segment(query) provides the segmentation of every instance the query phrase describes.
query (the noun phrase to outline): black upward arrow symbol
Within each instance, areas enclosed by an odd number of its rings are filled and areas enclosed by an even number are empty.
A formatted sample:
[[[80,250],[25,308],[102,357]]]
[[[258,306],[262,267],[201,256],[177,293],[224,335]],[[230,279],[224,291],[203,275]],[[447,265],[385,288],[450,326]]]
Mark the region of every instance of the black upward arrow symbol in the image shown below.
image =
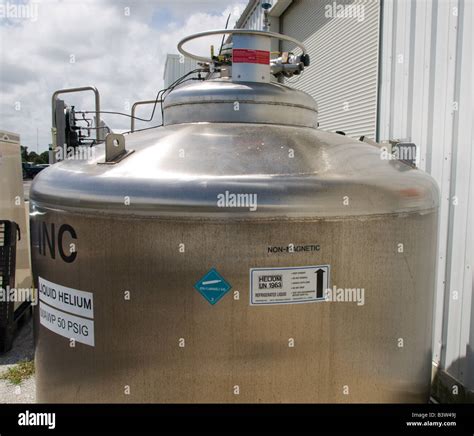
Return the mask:
[[[317,269],[315,273],[316,273],[316,297],[319,298],[323,298],[323,290],[324,280],[325,270],[321,269]]]

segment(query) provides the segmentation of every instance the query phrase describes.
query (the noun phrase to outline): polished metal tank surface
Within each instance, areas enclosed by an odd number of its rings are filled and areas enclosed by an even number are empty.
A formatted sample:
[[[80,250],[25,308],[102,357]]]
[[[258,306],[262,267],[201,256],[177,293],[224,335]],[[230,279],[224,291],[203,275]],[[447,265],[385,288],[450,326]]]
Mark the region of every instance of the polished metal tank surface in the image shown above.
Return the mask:
[[[316,129],[318,108],[309,96],[275,83],[233,83],[227,80],[213,80],[176,89],[165,103],[165,127],[125,135],[127,149],[135,151],[116,164],[104,165],[104,146],[95,146],[96,156],[88,161],[64,161],[45,170],[35,179],[31,191],[32,248],[35,283],[44,291],[50,288],[93,300],[93,307],[72,310],[72,300],[58,302],[45,295],[35,313],[37,392],[39,402],[424,402],[429,398],[431,367],[431,332],[437,223],[438,189],[430,176],[399,161],[382,159],[379,147]],[[325,267],[327,290],[344,291],[345,301],[327,298],[306,302],[296,299],[286,304],[254,304],[254,270],[276,271],[269,278],[285,274],[286,270]],[[229,285],[218,301],[206,299],[202,291],[206,276]],[[79,337],[70,314],[80,317],[89,328],[86,339],[70,340]],[[256,204],[219,204],[219,200],[233,195],[254,199]]]

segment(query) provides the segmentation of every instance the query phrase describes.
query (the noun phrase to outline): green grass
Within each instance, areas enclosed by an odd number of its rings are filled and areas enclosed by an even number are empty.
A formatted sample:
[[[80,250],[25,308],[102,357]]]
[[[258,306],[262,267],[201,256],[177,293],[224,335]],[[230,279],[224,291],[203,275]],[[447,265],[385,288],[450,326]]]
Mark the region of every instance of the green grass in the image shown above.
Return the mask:
[[[31,377],[35,373],[34,362],[32,359],[31,361],[22,361],[16,365],[7,369],[7,371],[0,375],[0,380],[5,380],[14,385],[20,385],[24,381]]]

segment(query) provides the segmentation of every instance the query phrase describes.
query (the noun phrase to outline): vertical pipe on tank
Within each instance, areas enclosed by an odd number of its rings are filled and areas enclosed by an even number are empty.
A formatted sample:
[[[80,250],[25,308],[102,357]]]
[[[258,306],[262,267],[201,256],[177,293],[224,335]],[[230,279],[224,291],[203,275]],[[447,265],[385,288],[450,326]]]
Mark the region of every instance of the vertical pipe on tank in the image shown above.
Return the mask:
[[[232,64],[232,80],[235,82],[254,82],[269,83],[271,78],[270,69],[270,60],[271,38],[266,36],[261,36],[241,34],[233,34]]]

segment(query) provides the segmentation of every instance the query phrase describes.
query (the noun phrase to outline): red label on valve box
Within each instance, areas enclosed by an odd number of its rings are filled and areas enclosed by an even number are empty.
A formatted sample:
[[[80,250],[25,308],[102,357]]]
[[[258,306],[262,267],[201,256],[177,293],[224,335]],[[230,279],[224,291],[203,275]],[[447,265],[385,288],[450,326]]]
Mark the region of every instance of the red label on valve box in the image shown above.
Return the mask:
[[[270,64],[270,52],[268,51],[248,49],[233,49],[233,56],[232,63],[242,63],[263,64],[267,65]]]

